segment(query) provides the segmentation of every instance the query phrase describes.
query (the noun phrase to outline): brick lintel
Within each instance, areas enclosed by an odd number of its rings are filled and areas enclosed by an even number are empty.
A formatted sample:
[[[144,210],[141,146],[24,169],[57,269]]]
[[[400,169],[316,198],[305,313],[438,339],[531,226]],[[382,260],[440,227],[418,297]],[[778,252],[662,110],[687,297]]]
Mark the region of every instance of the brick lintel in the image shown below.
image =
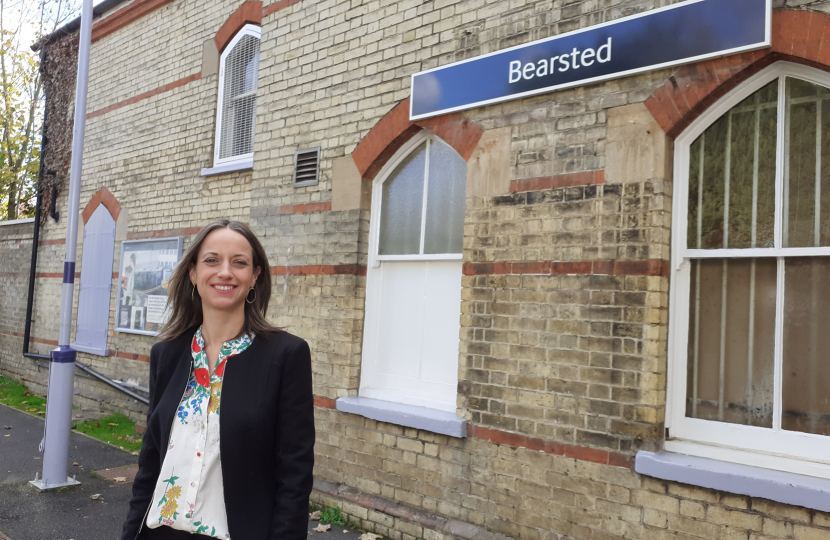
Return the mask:
[[[319,396],[314,396],[314,406],[318,407],[335,410],[336,408],[336,400]]]
[[[669,262],[662,260],[642,260],[638,261],[558,261],[474,263],[468,262],[463,264],[463,275],[576,275],[667,276],[669,272]]]
[[[468,437],[476,438],[515,447],[522,447],[531,450],[544,452],[549,454],[562,456],[579,460],[631,469],[631,459],[616,452],[568,444],[528,437],[524,435],[468,424]]]

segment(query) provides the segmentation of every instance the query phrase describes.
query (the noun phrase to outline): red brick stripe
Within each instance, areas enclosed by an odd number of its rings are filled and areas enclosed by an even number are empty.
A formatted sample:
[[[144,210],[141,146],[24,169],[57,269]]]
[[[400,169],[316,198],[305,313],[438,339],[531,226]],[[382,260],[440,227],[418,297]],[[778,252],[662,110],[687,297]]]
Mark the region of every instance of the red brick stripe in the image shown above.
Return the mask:
[[[280,10],[300,2],[302,0],[282,0],[263,8],[263,17],[267,16]]]
[[[669,261],[655,260],[646,260],[644,261],[579,261],[557,262],[513,262],[485,263],[463,263],[463,275],[564,275],[568,274],[581,275],[623,275],[667,276],[669,271]]]
[[[93,25],[91,38],[92,43],[137,20],[145,15],[170,3],[175,0],[135,0],[133,3],[117,11],[113,14],[99,21]]]
[[[272,266],[269,272],[273,275],[349,275],[362,276],[366,275],[366,266],[355,264],[348,264],[346,265],[314,265],[292,266]]]
[[[314,406],[318,407],[330,409],[336,409],[336,402],[334,399],[326,398],[318,396],[314,396]]]
[[[592,171],[526,179],[514,180],[510,182],[510,192],[513,193],[531,191],[546,190],[567,187],[600,184],[605,184],[604,171],[599,170],[597,171]]]
[[[150,358],[148,355],[136,354],[119,351],[116,355],[115,351],[110,350],[110,356],[127,359],[136,360],[144,362],[150,362]]]
[[[331,202],[325,202],[323,203],[312,203],[293,205],[276,207],[275,212],[277,214],[285,214],[308,213],[325,212],[331,210]]]
[[[152,90],[114,104],[87,114],[87,119],[94,118],[123,107],[176,88],[197,80],[201,79],[201,72],[199,72]]]
[[[21,278],[28,277],[28,273],[18,272],[2,272],[4,273],[0,273],[0,278]]]
[[[174,229],[165,230],[145,231],[129,233],[127,235],[127,239],[137,239],[160,238],[179,236],[185,236],[194,235],[201,231],[202,227],[192,227],[188,228]]]
[[[514,447],[521,447],[550,454],[568,457],[579,460],[626,468],[631,468],[631,462],[629,458],[619,453],[603,450],[574,445],[560,443],[536,438],[532,438],[522,435],[468,424],[468,436],[474,438],[485,440]]]
[[[54,245],[64,245],[65,243],[65,239],[55,239],[53,240],[46,240],[40,241],[38,242],[38,246]]]

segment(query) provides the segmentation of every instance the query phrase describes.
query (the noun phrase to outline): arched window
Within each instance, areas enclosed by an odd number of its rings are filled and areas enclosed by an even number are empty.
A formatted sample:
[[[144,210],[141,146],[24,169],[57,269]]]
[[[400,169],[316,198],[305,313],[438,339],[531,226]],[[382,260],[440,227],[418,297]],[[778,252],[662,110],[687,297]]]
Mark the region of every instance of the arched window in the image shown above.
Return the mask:
[[[780,62],[754,76],[722,99],[676,139],[672,303],[670,341],[670,376],[667,450],[798,473],[830,478],[827,458],[830,454],[830,299],[830,74],[806,67]]]
[[[236,35],[223,52],[220,59],[219,85],[214,166],[248,162],[252,160],[256,109],[256,97],[258,77],[261,29],[254,25],[246,25]]]
[[[101,202],[93,213],[84,227],[84,238],[75,342],[71,344],[73,349],[93,354],[108,356],[107,342],[111,301],[110,301],[114,255],[114,249],[116,222],[105,205]]]
[[[367,274],[366,314],[360,392],[361,396],[455,412],[456,404],[460,319],[463,226],[466,191],[466,162],[448,145],[426,132],[421,132],[400,149],[378,176],[374,183],[370,232],[370,262]]]

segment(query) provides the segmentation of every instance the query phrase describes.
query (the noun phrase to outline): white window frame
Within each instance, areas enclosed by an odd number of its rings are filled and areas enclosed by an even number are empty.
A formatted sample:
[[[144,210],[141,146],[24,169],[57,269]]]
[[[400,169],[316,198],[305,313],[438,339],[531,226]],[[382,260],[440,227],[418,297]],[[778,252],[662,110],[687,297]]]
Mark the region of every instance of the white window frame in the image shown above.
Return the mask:
[[[689,304],[691,265],[689,259],[769,257],[830,256],[830,247],[806,248],[687,249],[688,196],[690,153],[691,145],[705,130],[733,107],[770,82],[779,79],[775,199],[776,208],[775,229],[776,246],[781,246],[785,156],[784,150],[786,95],[784,84],[787,76],[830,88],[830,74],[809,67],[788,62],[778,62],[751,77],[718,101],[688,127],[675,141],[672,254],[668,348],[668,374],[666,424],[668,434],[664,448],[668,451],[776,470],[830,479],[830,436],[817,435],[781,430],[781,407],[775,410],[772,429],[685,417],[689,320]],[[777,326],[775,338],[774,392],[776,404],[782,400],[782,327]],[[779,278],[776,319],[783,316],[783,289]]]
[[[379,255],[379,239],[383,184],[390,179],[397,166],[410,155],[417,147],[425,142],[429,145],[441,143],[457,153],[453,148],[436,136],[423,129],[400,147],[393,156],[381,169],[373,181],[369,238],[369,269],[378,269],[381,262],[404,261],[423,262],[462,261],[463,253],[435,254],[385,255]],[[437,402],[430,398],[423,398],[417,403],[404,403],[395,399],[393,391],[377,385],[371,376],[367,377],[363,370],[367,369],[365,357],[361,362],[361,372],[359,392],[360,397],[376,399],[438,411],[444,414],[450,409],[449,403]],[[376,319],[379,309],[370,310],[368,304],[370,297],[368,291],[372,284],[367,282],[367,305],[365,311],[363,353],[366,353],[367,344],[379,330]],[[423,252],[429,175],[429,147],[426,151],[424,188],[422,208],[420,252]],[[459,327],[461,314],[461,304],[459,297],[458,312]],[[453,386],[457,388],[457,369]],[[382,300],[376,296],[373,301],[377,303]],[[460,351],[460,338],[457,344]],[[376,313],[374,318],[369,313]]]
[[[251,24],[246,24],[242,29],[241,28],[225,48],[220,57],[220,64],[218,81],[219,83],[217,105],[217,114],[215,134],[214,153],[214,168],[230,165],[249,165],[253,158],[253,152],[225,158],[220,158],[222,122],[224,100],[225,74],[226,61],[229,54],[243,37],[247,35],[257,38],[260,42],[261,48],[261,27]],[[259,75],[257,72],[257,80]]]
[[[439,261],[462,260],[462,253],[434,254],[384,255],[379,254],[379,239],[383,184],[399,164],[405,159],[421,144],[425,142],[429,145],[436,144],[443,144],[455,152],[453,148],[436,136],[425,130],[421,130],[402,146],[395,154],[382,168],[373,181],[370,222],[370,240],[369,263],[371,267],[377,268],[381,261]],[[426,148],[425,175],[422,206],[420,252],[424,251],[427,205],[427,199],[429,183],[429,147]]]

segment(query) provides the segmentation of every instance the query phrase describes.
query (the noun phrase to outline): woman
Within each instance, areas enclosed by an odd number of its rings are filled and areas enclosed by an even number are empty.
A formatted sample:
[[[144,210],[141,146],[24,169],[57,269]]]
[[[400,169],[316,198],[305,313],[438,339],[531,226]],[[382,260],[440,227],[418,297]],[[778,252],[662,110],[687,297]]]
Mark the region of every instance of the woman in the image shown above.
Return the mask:
[[[223,220],[211,223],[198,234],[173,273],[168,287],[173,314],[160,335],[162,341],[151,348],[150,395],[147,425],[122,540],[218,538],[240,540],[298,540],[307,537],[308,504],[312,483],[314,432],[310,351],[306,342],[271,325],[265,318],[271,291],[269,266],[263,247],[247,226],[239,222]]]

